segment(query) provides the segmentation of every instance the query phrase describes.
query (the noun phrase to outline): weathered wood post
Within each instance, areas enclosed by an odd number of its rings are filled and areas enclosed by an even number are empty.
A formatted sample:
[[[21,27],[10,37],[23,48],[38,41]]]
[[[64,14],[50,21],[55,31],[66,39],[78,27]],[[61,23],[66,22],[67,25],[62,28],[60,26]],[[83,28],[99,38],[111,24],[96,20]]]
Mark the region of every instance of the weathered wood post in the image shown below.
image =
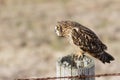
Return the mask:
[[[94,69],[95,69],[94,61],[89,57],[85,55],[83,56],[85,57],[79,57],[74,54],[70,54],[72,55],[65,56],[61,58],[57,61],[57,65],[56,66],[57,70],[55,71],[57,71],[56,75],[58,76],[56,77],[72,76],[85,75],[94,75],[95,73]],[[66,79],[61,78],[63,79],[59,79],[62,80],[95,80],[95,78],[86,78],[82,79],[74,78],[70,79],[64,78]]]

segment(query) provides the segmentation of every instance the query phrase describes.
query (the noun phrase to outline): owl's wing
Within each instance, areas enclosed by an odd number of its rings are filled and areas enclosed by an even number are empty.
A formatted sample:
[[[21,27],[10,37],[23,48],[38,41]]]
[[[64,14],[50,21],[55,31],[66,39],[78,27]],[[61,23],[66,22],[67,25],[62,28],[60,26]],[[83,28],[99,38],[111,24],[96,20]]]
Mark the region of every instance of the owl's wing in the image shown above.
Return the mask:
[[[81,48],[83,51],[91,53],[98,53],[103,51],[107,49],[106,45],[101,42],[94,32],[89,29],[86,28],[81,30],[79,28],[76,30],[77,29],[73,29],[72,34],[73,43]]]

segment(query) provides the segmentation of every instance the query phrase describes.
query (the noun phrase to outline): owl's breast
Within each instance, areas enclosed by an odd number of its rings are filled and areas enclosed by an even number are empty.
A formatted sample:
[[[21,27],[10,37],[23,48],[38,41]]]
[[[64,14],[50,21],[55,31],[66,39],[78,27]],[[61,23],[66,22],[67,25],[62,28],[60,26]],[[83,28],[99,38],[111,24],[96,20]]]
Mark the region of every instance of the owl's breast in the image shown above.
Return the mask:
[[[67,39],[68,41],[75,50],[75,51],[79,52],[83,52],[83,51],[80,47],[80,46],[75,45],[71,35],[67,37]]]
[[[72,38],[71,34],[70,33],[68,37],[67,35],[67,39],[68,41],[71,45],[75,45]]]

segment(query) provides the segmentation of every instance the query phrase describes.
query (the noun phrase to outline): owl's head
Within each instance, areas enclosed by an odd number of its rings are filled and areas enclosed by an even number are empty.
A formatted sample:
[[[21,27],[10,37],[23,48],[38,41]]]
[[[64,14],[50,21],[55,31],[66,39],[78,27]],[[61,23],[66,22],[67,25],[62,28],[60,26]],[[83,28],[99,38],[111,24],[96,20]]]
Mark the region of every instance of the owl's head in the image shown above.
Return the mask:
[[[70,32],[71,34],[72,29],[72,25],[71,21],[61,21],[56,23],[58,24],[55,26],[55,31],[58,36],[65,37],[69,36]]]

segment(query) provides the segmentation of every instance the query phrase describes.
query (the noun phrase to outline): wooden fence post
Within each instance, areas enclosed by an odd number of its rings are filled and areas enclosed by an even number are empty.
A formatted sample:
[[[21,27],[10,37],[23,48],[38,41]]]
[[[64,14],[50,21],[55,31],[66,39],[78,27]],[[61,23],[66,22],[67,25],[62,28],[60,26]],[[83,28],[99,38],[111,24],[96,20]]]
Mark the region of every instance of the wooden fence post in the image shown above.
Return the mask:
[[[70,54],[72,55],[68,55],[63,57],[59,59],[58,60],[56,65],[57,71],[56,69],[57,72],[56,73],[57,77],[71,76],[86,75],[95,75],[95,70],[94,72],[95,68],[94,61],[89,57],[85,55],[83,56],[85,57],[79,57],[74,54]],[[95,78],[86,78],[82,79],[74,78],[70,79],[64,78],[66,79],[61,78],[63,79],[58,79],[61,80],[95,80]]]

